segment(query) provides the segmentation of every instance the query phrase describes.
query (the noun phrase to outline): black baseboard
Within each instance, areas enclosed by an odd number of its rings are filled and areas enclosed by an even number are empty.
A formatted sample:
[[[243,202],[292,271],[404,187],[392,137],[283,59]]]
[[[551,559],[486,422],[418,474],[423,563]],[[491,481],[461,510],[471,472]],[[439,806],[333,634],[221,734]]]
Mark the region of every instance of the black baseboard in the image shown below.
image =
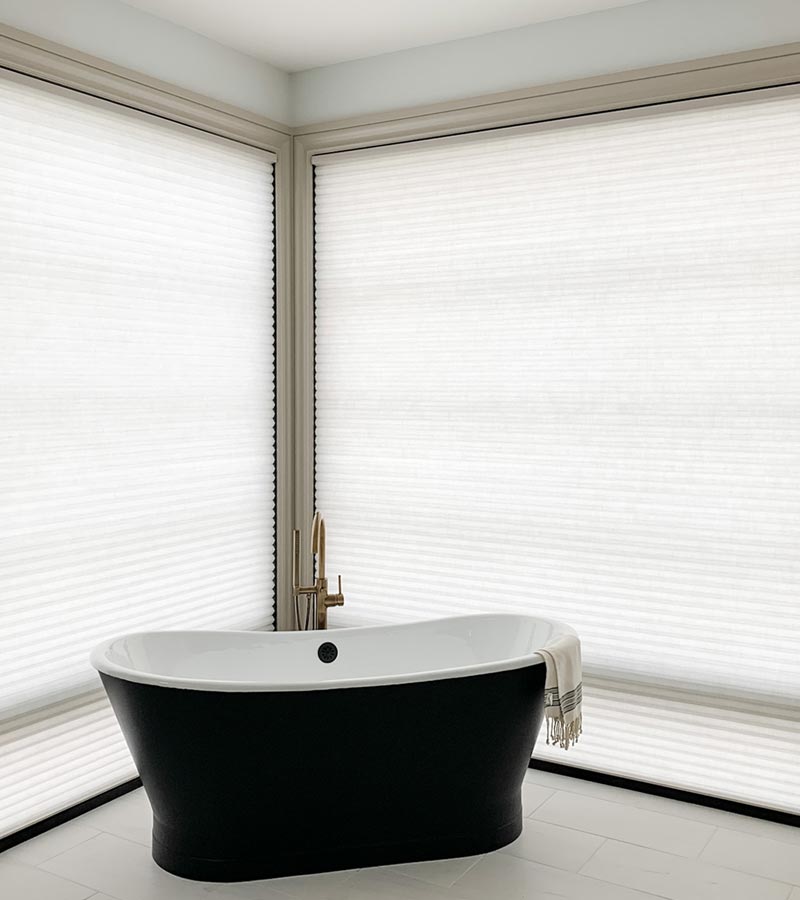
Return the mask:
[[[676,800],[796,827],[800,827],[800,814],[760,807],[742,802],[698,793],[602,772],[538,759],[530,759],[529,768],[577,779],[610,785],[616,787]]]
[[[11,848],[56,827],[142,786],[141,780],[137,777],[62,811],[50,816],[9,835],[0,838],[0,852]]]

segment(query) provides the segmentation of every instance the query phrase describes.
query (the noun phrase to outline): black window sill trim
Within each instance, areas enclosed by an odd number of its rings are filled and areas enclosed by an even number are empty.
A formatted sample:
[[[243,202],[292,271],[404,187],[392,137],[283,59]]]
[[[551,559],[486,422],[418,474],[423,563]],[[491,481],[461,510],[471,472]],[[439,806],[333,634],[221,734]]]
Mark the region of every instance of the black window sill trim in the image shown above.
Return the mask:
[[[766,808],[738,801],[698,793],[579,767],[537,759],[532,759],[529,764],[529,768],[536,770],[652,795],[659,796],[688,803],[800,828],[800,814]]]
[[[142,786],[141,779],[137,777],[39,821],[7,836],[0,838],[0,852],[9,849],[80,816]]]
[[[720,798],[569,765],[535,759],[529,762],[529,768],[536,770],[666,798],[800,828],[800,814],[765,808],[737,801]],[[9,849],[82,815],[142,786],[140,778],[135,778],[0,839],[0,852]]]

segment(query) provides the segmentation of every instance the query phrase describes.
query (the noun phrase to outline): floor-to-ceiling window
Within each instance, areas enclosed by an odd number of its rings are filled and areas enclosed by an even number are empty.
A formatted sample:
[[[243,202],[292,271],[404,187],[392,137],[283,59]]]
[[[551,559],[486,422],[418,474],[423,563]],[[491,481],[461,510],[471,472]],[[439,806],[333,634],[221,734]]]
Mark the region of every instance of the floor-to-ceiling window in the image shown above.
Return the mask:
[[[273,154],[4,71],[0,79],[0,836],[23,827],[136,775],[126,747],[87,657],[94,643],[117,634],[153,628],[272,628],[274,600],[274,249]]]
[[[328,521],[330,570],[344,574],[348,601],[335,620],[350,624],[483,611],[527,611],[566,620],[582,635],[586,673],[584,738],[563,762],[771,807],[795,811],[800,805],[800,567],[797,553],[800,536],[800,95],[783,89],[380,148],[318,155],[315,160],[316,498]]]

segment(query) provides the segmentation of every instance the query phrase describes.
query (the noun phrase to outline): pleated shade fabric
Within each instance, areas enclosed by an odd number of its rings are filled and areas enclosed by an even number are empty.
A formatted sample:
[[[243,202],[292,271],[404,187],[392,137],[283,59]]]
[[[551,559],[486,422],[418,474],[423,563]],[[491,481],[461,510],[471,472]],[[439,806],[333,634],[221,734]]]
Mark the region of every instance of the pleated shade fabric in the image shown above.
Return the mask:
[[[179,125],[7,73],[0,77],[0,545],[0,836],[17,830],[134,776],[133,764],[87,655],[104,638],[152,628],[272,628],[274,597],[274,249],[273,155]]]
[[[585,737],[568,754],[538,745],[539,757],[783,810],[800,811],[800,320],[800,99],[795,89],[782,89],[443,139],[325,155],[315,159],[316,357],[316,502],[328,521],[329,572],[343,574],[348,604],[334,616],[339,624],[387,622],[479,611],[524,611],[565,620],[583,637],[585,670]]]

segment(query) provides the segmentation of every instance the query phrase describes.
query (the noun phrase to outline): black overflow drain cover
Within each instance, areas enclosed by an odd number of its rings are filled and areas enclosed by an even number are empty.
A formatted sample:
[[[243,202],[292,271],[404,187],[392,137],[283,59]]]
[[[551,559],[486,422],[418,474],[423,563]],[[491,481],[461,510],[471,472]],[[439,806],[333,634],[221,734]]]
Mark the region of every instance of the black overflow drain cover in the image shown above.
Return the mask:
[[[324,642],[318,649],[318,656],[321,661],[325,663],[331,663],[338,657],[338,650],[335,644],[328,642]]]

